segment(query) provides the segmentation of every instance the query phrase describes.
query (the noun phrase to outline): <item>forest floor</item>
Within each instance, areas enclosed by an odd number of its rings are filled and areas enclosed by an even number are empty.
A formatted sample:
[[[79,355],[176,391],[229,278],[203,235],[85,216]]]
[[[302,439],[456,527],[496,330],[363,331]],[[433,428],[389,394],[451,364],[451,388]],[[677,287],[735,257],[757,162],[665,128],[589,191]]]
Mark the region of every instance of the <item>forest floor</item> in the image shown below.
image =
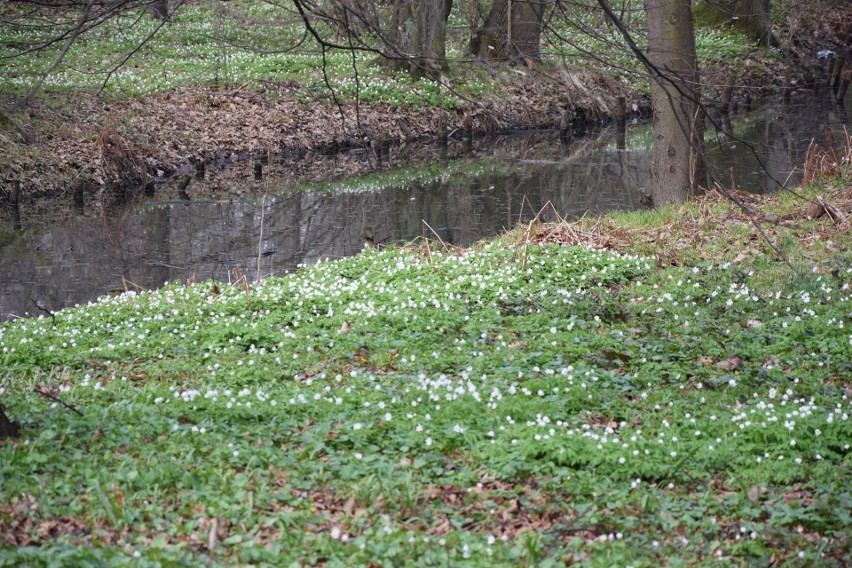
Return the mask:
[[[849,566],[852,561],[852,446],[850,344],[852,178],[848,167],[835,167],[834,174],[794,192],[733,196],[750,214],[716,192],[682,205],[559,224],[533,224],[465,249],[431,241],[376,250],[252,283],[176,282],[158,290],[127,293],[45,316],[0,325],[0,394],[7,413],[20,424],[20,437],[0,441],[0,566],[84,565],[537,566]]]
[[[531,222],[493,239],[462,248],[424,238],[407,246],[370,248],[358,255],[251,282],[174,282],[156,290],[127,292],[59,312],[0,324],[0,402],[20,431],[0,443],[0,566],[98,565],[383,566],[849,566],[852,562],[852,407],[850,311],[852,300],[852,137],[835,149],[814,147],[805,166],[806,185],[764,196],[718,188],[685,204],[558,223]],[[180,90],[122,97],[38,98],[32,109],[32,125],[49,116],[62,125],[37,130],[7,171],[28,174],[28,195],[60,194],[82,174],[107,182],[117,171],[103,156],[138,161],[149,176],[164,175],[196,160],[281,151],[280,160],[349,146],[333,106],[303,100],[290,117],[286,97],[248,91],[239,84],[232,89]],[[454,130],[465,109],[417,111],[385,106],[397,119],[361,114],[362,122],[429,140],[438,112],[450,114]],[[506,86],[521,101],[548,100],[544,82]],[[289,130],[264,127],[275,104]],[[516,124],[490,111],[476,119],[502,127]]]
[[[13,182],[20,182],[25,198],[68,195],[75,184],[96,187],[118,183],[138,185],[149,179],[161,179],[200,163],[212,168],[235,161],[267,159],[277,164],[287,181],[311,181],[357,173],[374,166],[363,160],[338,161],[331,169],[322,157],[354,150],[370,151],[376,143],[413,144],[431,143],[439,136],[440,124],[445,124],[449,135],[460,138],[467,119],[476,135],[503,131],[557,128],[565,110],[592,122],[611,120],[617,96],[626,96],[629,115],[646,116],[648,109],[646,81],[616,73],[621,62],[604,63],[580,59],[566,68],[549,62],[535,67],[501,66],[459,70],[461,83],[469,79],[483,85],[474,95],[462,100],[425,83],[394,84],[400,98],[363,98],[357,102],[348,90],[345,69],[339,77],[338,105],[328,90],[300,79],[305,72],[294,72],[295,79],[273,80],[263,73],[216,87],[208,82],[177,82],[139,94],[95,93],[96,89],[73,84],[44,91],[13,119],[14,127],[1,132],[0,167],[1,200],[9,198]],[[708,100],[720,97],[720,86],[736,77],[735,106],[749,100],[756,103],[779,97],[789,73],[793,93],[803,92],[816,64],[815,56],[818,49],[843,47],[847,28],[852,28],[852,5],[841,0],[821,0],[816,2],[792,4],[774,30],[785,47],[783,52],[752,47],[728,34],[713,32],[703,38],[699,51]],[[0,100],[10,109],[21,96],[11,89]],[[152,75],[173,73],[173,69],[145,69],[138,72]],[[365,64],[365,75],[375,75],[376,70]],[[364,93],[374,87],[365,78]]]

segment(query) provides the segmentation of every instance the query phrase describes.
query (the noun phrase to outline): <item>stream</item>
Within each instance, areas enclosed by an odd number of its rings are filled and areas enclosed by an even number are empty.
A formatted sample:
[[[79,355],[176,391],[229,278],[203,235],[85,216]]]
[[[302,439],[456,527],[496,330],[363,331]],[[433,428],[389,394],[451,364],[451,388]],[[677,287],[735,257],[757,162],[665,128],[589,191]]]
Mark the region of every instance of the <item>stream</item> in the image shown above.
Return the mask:
[[[525,133],[478,140],[472,149],[460,142],[436,149],[428,159],[396,168],[398,147],[386,150],[380,170],[368,175],[297,187],[276,187],[274,174],[266,177],[266,192],[222,199],[179,200],[158,191],[153,199],[105,209],[83,205],[60,215],[35,212],[24,202],[18,218],[6,209],[0,215],[0,321],[54,311],[128,289],[153,289],[169,281],[190,279],[232,282],[243,273],[248,279],[288,273],[303,265],[345,257],[362,250],[368,237],[380,245],[426,238],[464,247],[531,218],[544,209],[552,221],[557,215],[568,219],[615,210],[641,209],[640,188],[648,188],[651,138],[650,125],[629,125],[622,149],[612,127],[561,144],[555,132]],[[805,95],[790,105],[768,107],[734,118],[733,134],[748,142],[732,141],[710,126],[705,137],[711,172],[727,188],[733,178],[740,189],[761,193],[776,191],[780,183],[796,186],[810,141],[823,142],[826,131],[839,139],[846,127],[852,127],[852,96],[842,107]],[[251,163],[238,163],[229,167],[253,168]]]

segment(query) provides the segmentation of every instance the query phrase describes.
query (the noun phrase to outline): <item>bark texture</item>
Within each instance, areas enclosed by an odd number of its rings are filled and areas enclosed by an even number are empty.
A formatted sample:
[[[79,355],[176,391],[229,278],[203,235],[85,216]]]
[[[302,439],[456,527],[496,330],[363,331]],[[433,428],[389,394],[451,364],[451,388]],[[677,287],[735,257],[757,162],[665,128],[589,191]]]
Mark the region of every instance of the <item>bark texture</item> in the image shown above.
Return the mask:
[[[471,50],[478,58],[499,60],[528,59],[536,62],[540,61],[540,40],[545,9],[547,4],[546,0],[495,0],[483,26],[475,31],[470,44]]]
[[[149,12],[153,18],[161,20],[166,20],[169,15],[169,0],[154,0],[149,5]]]
[[[698,103],[700,92],[696,58],[691,4],[690,0],[645,0],[648,31],[648,56],[653,66],[651,81],[653,116],[653,145],[651,171],[652,186],[651,195],[655,206],[683,201],[694,195],[699,185],[706,185],[706,172],[703,159],[703,116],[700,112]]]
[[[779,46],[779,40],[771,33],[770,0],[703,0],[695,5],[695,20],[700,25],[730,25],[758,43],[775,47]]]
[[[446,55],[446,32],[447,22],[452,6],[452,0],[396,0],[393,7],[392,28],[389,35],[392,49],[396,51],[397,58],[388,61],[391,67],[404,70],[414,79],[425,77],[436,80],[441,73],[448,70]]]

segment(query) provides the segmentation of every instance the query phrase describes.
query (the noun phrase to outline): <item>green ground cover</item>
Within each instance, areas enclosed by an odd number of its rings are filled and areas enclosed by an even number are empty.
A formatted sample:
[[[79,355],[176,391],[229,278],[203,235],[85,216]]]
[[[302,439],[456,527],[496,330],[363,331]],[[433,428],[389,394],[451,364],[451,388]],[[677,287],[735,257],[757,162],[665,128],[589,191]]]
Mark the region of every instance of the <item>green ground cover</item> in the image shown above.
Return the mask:
[[[733,259],[753,239],[719,214],[728,245],[701,256],[660,235],[656,250],[679,258],[665,267],[652,254],[612,253],[571,246],[537,245],[507,236],[463,251],[423,246],[373,251],[247,286],[175,283],[152,292],[129,293],[47,316],[0,325],[0,397],[23,428],[22,438],[0,444],[0,565],[171,565],[176,564],[544,566],[581,562],[591,566],[728,565],[843,566],[852,562],[848,534],[852,516],[850,365],[851,264],[847,256],[819,248],[819,257],[796,256],[798,275],[757,248],[747,261]],[[672,212],[616,217],[609,222],[623,230],[691,219],[721,205],[691,204]],[[791,199],[773,202],[779,213],[802,207]],[[32,388],[48,393],[80,412],[34,394]],[[834,245],[848,252],[848,235],[840,234]]]
[[[154,94],[194,85],[235,88],[247,82],[255,82],[249,90],[261,89],[264,83],[287,84],[306,100],[330,99],[326,77],[340,100],[353,100],[357,94],[361,101],[413,106],[434,105],[455,106],[459,100],[438,85],[426,82],[415,85],[403,74],[389,72],[376,63],[376,53],[332,50],[323,55],[318,45],[306,38],[299,16],[288,8],[253,2],[234,2],[222,10],[216,10],[208,3],[192,3],[183,7],[165,24],[137,13],[129,13],[109,20],[83,36],[72,47],[60,66],[46,79],[45,92],[96,91],[106,84],[106,93],[120,96]],[[0,90],[7,93],[24,93],[52,63],[63,46],[59,43],[21,58],[13,57],[15,53],[49,39],[57,32],[50,23],[66,13],[42,13],[43,21],[29,21],[21,26],[9,23],[23,9],[13,6],[3,8],[5,17],[0,26]],[[471,72],[455,85],[467,96],[480,95],[485,85]],[[451,43],[451,51],[462,44]],[[328,31],[319,22],[320,32]]]
[[[208,2],[191,2],[180,8],[166,25],[135,11],[110,19],[79,37],[55,71],[48,76],[44,86],[45,93],[90,92],[106,87],[105,93],[116,96],[148,95],[196,85],[232,88],[251,83],[249,90],[262,89],[265,83],[285,84],[307,100],[328,99],[327,79],[341,100],[355,100],[411,107],[440,106],[452,109],[462,103],[457,94],[475,99],[500,87],[507,80],[503,75],[493,76],[469,64],[467,23],[463,5],[455,8],[450,17],[447,49],[452,68],[447,80],[457,95],[427,80],[413,84],[404,74],[391,72],[377,64],[376,53],[329,50],[324,57],[319,46],[305,36],[301,18],[288,6],[234,0],[215,9]],[[615,73],[637,89],[648,89],[640,67],[617,32],[595,20],[596,10],[578,7],[556,13],[542,37],[543,69],[549,74],[559,63],[582,73]],[[33,49],[57,35],[56,22],[74,23],[76,14],[58,10],[33,11],[13,3],[0,8],[0,91],[9,94],[24,94],[54,62],[65,44],[60,41],[43,48]],[[742,56],[757,57],[754,49],[744,37],[724,30],[703,27],[697,31],[696,46],[704,66]],[[634,12],[631,22],[639,45],[643,44],[644,10]],[[321,21],[317,28],[333,42],[346,44],[346,38],[333,35]],[[369,48],[382,48],[377,38],[365,32],[362,37]]]

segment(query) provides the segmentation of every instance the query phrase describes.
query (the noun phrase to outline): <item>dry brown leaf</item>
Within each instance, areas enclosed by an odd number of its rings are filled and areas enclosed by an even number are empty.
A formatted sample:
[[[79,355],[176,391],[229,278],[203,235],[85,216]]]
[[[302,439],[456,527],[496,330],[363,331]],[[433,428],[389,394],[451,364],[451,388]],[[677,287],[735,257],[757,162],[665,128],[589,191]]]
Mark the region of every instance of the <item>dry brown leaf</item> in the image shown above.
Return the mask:
[[[716,363],[716,369],[724,371],[732,371],[737,369],[742,365],[742,360],[737,356],[733,356],[729,358]]]

